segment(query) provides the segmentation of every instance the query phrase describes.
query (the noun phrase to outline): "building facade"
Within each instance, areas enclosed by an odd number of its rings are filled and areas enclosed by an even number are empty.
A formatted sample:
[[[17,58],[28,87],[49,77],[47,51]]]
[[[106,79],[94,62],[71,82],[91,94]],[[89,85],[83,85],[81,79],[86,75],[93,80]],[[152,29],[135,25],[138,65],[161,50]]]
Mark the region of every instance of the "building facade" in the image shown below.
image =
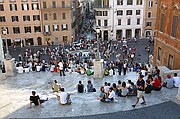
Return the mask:
[[[16,45],[37,45],[38,41],[36,40],[39,38],[43,39],[43,35],[41,32],[41,21],[40,23],[41,18],[39,8],[40,10],[39,0],[0,0],[0,28],[5,27],[6,27],[8,32],[7,37],[8,44],[9,46],[13,44]],[[4,36],[2,34],[3,41],[5,45],[5,43]]]
[[[9,46],[13,44],[17,46],[20,45],[37,45],[56,44],[56,45],[62,42],[72,42],[73,38],[74,35],[75,37],[75,29],[79,29],[79,23],[75,21],[82,19],[81,18],[81,8],[79,4],[78,0],[0,0],[0,28],[5,27],[8,29],[7,40],[8,38],[8,44]],[[4,37],[2,34],[2,38],[4,39]],[[4,44],[5,46],[5,42],[4,40]]]
[[[144,0],[95,0],[96,20],[96,25],[101,27],[101,36],[103,40],[114,39],[121,40],[119,39],[126,38],[132,38],[136,37],[137,38],[141,38],[142,36],[143,31],[144,5]]]
[[[145,5],[144,10],[145,8],[144,13],[144,17],[143,32],[143,36],[146,38],[153,38],[155,35],[155,28],[156,22],[157,6],[157,0],[145,0]]]
[[[158,0],[157,18],[156,21],[156,32],[154,54],[154,65],[162,65],[167,67],[170,69],[180,69],[180,1],[178,0]]]

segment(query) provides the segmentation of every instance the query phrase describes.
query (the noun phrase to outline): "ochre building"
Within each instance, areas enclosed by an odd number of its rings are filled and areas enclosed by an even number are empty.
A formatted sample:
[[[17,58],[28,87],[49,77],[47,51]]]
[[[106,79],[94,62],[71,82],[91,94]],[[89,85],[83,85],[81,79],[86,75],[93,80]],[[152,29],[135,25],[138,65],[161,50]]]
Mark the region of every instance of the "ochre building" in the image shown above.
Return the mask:
[[[176,69],[180,69],[180,0],[158,0],[157,14],[156,25],[156,35],[155,40],[154,59],[154,65],[162,65],[174,70]]]

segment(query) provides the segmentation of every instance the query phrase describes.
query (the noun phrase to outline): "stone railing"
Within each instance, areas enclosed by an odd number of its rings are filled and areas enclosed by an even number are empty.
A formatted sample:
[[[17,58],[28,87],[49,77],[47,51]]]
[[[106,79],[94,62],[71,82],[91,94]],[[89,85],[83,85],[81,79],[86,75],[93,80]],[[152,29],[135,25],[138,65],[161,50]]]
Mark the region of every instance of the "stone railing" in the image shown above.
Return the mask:
[[[173,77],[175,72],[176,73],[177,73],[180,78],[180,70],[171,70],[168,68],[164,66],[158,66],[158,67],[160,70],[160,75],[162,78],[162,80],[165,80],[166,79],[168,74],[169,74]]]
[[[162,80],[165,80],[166,79],[168,74],[172,75],[170,76],[173,77],[175,72],[176,73],[177,73],[180,78],[180,70],[171,70],[164,66],[158,66],[158,67],[160,70],[160,74],[162,78]],[[180,85],[178,89],[178,93],[176,97],[176,98],[180,100]]]

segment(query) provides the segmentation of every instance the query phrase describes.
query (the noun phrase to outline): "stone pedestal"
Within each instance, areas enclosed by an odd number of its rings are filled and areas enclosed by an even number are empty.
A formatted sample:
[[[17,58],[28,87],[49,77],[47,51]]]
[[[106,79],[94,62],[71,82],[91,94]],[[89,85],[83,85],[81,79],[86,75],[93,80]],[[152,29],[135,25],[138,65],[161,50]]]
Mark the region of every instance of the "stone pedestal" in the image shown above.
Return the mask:
[[[180,86],[178,89],[178,93],[176,97],[179,101],[180,99]]]
[[[5,73],[2,73],[2,70],[0,70],[0,80],[2,80],[6,79],[6,77]]]
[[[94,74],[93,78],[98,79],[103,78],[103,73],[104,75],[103,71],[104,73],[103,68],[103,59],[99,60],[101,61],[97,61],[95,60],[93,61],[94,67]]]
[[[15,58],[13,58],[9,60],[4,60],[5,68],[6,72],[6,76],[14,76],[16,73],[15,62]]]

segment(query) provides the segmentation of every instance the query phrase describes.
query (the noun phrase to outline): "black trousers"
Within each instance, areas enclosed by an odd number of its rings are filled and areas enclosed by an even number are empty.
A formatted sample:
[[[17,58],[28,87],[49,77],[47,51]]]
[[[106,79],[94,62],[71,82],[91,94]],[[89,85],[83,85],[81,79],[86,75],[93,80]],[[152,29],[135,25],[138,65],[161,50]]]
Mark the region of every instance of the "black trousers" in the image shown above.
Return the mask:
[[[60,76],[63,76],[61,75],[66,76],[64,70],[60,70]]]

